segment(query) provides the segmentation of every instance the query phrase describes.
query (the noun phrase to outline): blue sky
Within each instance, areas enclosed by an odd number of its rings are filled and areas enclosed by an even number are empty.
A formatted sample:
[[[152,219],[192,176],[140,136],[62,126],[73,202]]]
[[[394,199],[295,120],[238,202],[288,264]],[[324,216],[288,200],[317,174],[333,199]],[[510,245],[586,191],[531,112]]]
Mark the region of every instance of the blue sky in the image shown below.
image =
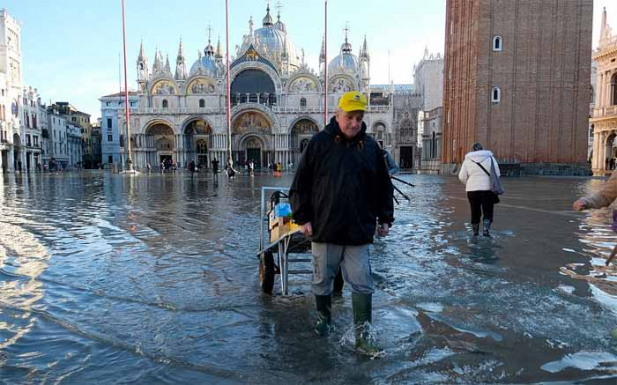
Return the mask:
[[[70,102],[80,109],[96,117],[100,116],[99,96],[119,91],[119,55],[122,51],[121,16],[121,0],[65,0],[59,3],[46,0],[6,0],[0,5],[22,22],[23,83],[38,88],[45,102],[61,100]],[[382,1],[362,0],[329,0],[329,58],[335,57],[343,41],[343,29],[349,21],[351,43],[356,55],[366,33],[371,57],[371,77],[374,84],[387,83],[390,77],[395,83],[412,83],[412,66],[421,59],[426,46],[430,52],[443,52],[445,15],[445,0],[386,0]],[[142,38],[151,66],[156,48],[168,54],[173,71],[180,38],[182,38],[189,68],[197,58],[197,50],[203,51],[208,39],[208,26],[211,25],[213,46],[220,35],[224,50],[225,0],[185,0],[181,1],[145,0],[126,0],[128,73],[129,88],[135,88],[135,62]],[[316,70],[323,31],[323,0],[282,0],[281,19],[286,23],[290,38],[298,49],[304,48],[307,63]],[[248,18],[252,15],[256,28],[260,27],[266,8],[267,0],[230,0],[230,49],[241,43],[242,35],[248,34]],[[597,40],[601,9],[606,5],[610,20],[617,31],[617,5],[614,0],[596,0],[594,14],[594,46]],[[276,17],[276,1],[272,1],[272,15]]]

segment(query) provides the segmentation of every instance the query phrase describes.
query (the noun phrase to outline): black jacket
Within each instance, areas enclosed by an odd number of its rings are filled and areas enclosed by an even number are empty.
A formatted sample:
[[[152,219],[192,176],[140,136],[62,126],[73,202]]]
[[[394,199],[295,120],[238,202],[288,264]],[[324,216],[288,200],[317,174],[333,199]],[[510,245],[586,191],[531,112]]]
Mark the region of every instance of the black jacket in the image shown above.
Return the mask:
[[[376,227],[376,222],[392,224],[393,220],[393,188],[380,147],[374,139],[366,134],[366,126],[363,122],[361,132],[351,140],[345,139],[336,121],[333,117],[326,129],[313,137],[304,152],[297,169],[290,191],[290,198],[294,220],[300,224],[311,222],[314,242],[331,243],[342,245],[360,245],[372,242]]]

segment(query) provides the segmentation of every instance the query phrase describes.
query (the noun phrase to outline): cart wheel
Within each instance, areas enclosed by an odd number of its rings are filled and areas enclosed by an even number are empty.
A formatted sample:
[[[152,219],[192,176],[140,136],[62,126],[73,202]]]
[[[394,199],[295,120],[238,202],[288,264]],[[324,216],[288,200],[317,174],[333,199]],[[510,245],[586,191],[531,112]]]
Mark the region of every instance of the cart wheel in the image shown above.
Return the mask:
[[[267,251],[260,255],[259,274],[260,284],[262,291],[267,294],[272,294],[273,286],[274,284],[275,268],[273,255],[271,251]]]
[[[342,292],[344,284],[344,278],[343,280],[341,269],[339,268],[338,272],[334,280],[334,284],[333,293],[336,296],[342,296]]]

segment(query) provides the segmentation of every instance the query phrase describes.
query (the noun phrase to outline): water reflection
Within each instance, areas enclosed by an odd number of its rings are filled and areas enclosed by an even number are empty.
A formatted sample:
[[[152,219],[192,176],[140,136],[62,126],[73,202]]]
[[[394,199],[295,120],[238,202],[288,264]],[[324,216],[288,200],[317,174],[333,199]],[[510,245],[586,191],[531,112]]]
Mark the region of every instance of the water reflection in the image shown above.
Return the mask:
[[[400,186],[411,201],[396,206],[396,221],[389,238],[377,239],[371,250],[377,290],[374,296],[375,335],[387,354],[374,362],[355,354],[347,341],[353,318],[348,288],[332,305],[336,331],[327,339],[314,338],[312,328],[314,313],[309,276],[294,276],[289,297],[261,295],[257,282],[257,261],[254,256],[258,240],[260,187],[266,185],[289,186],[291,174],[276,179],[266,174],[214,180],[211,175],[157,174],[129,177],[100,173],[3,176],[0,185],[0,259],[3,290],[0,295],[0,336],[3,379],[13,384],[25,381],[83,383],[99,381],[229,383],[319,382],[330,383],[402,382],[473,383],[564,381],[614,375],[608,333],[616,323],[612,286],[615,268],[602,269],[602,257],[614,240],[602,225],[602,212],[580,216],[566,210],[586,182],[546,179],[517,179],[497,209],[493,238],[471,237],[468,226],[469,208],[462,186],[454,179],[432,176],[403,176],[417,187]],[[572,279],[561,267],[579,276],[591,279]],[[15,330],[29,330],[16,338]],[[598,364],[582,365],[592,359]]]

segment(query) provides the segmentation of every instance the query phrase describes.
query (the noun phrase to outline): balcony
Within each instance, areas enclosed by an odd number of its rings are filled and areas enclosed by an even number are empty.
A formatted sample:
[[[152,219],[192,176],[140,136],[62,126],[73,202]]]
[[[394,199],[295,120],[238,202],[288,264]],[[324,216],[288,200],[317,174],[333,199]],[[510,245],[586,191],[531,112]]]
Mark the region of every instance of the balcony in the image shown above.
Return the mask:
[[[617,116],[617,105],[613,106],[601,108],[597,108],[595,109],[593,114],[593,118],[616,118]]]

